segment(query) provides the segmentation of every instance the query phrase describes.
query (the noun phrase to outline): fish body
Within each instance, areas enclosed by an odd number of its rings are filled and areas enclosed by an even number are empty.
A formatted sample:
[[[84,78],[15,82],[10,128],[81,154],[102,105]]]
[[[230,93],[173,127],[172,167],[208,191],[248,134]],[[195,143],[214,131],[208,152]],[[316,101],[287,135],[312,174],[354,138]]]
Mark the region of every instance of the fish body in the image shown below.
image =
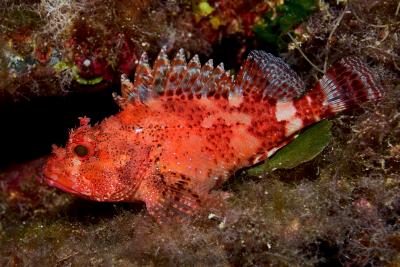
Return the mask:
[[[257,163],[266,159],[292,140],[298,131],[311,124],[334,115],[343,110],[357,106],[361,103],[381,98],[381,89],[377,85],[370,70],[357,58],[349,57],[335,63],[312,89],[307,91],[301,79],[280,59],[262,51],[252,51],[234,80],[221,64],[214,68],[211,60],[201,67],[197,55],[187,64],[183,50],[179,51],[171,63],[163,48],[151,69],[148,63],[147,56],[143,55],[138,65],[133,83],[123,76],[121,82],[122,96],[114,96],[122,111],[91,127],[87,118],[81,118],[81,126],[71,132],[66,148],[54,147],[52,156],[44,167],[44,174],[49,184],[82,197],[99,201],[144,201],[149,212],[161,223],[171,217],[191,215],[197,213],[213,201],[218,201],[221,197],[213,191],[237,170]]]

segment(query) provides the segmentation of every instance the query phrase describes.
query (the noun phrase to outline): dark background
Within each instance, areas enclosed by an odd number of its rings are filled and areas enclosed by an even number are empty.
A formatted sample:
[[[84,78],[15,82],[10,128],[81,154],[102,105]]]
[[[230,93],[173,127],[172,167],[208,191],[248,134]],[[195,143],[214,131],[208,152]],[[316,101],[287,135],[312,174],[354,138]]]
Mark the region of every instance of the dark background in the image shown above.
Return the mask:
[[[11,100],[0,103],[0,169],[13,164],[31,160],[51,153],[51,144],[64,145],[68,137],[69,130],[80,125],[78,117],[86,116],[90,118],[92,124],[118,112],[118,107],[114,102],[111,94],[113,90],[111,88],[97,92],[81,93],[69,93],[64,96],[39,97],[15,101]]]

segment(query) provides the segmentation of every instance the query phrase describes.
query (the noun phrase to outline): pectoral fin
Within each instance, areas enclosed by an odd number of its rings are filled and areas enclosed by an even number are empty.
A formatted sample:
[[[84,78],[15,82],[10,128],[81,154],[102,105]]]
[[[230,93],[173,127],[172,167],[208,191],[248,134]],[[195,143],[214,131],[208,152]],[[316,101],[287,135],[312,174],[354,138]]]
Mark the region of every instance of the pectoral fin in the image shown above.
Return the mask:
[[[179,221],[183,221],[200,212],[203,207],[203,198],[202,196],[208,192],[198,192],[193,186],[192,180],[191,178],[175,172],[167,172],[165,173],[156,173],[151,183],[147,185],[148,194],[144,198],[148,212],[153,216],[161,223],[169,222],[173,219],[177,219]]]

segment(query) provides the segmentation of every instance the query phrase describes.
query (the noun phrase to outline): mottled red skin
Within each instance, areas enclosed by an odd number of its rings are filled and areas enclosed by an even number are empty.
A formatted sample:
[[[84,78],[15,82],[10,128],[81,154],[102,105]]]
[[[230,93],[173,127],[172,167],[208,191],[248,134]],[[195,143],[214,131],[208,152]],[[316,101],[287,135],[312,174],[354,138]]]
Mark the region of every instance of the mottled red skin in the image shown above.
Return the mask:
[[[105,120],[98,125],[91,127],[87,125],[89,119],[81,119],[81,127],[71,132],[70,138],[65,149],[55,147],[54,154],[43,170],[50,184],[79,196],[100,201],[144,201],[150,213],[163,196],[162,188],[165,184],[182,183],[183,189],[189,192],[199,202],[210,197],[209,191],[224,182],[234,171],[265,159],[269,150],[286,144],[293,136],[286,136],[285,121],[276,121],[275,100],[251,94],[239,97],[241,103],[232,105],[225,94],[200,98],[196,96],[181,94],[150,99],[144,104],[137,101],[128,104],[120,113]],[[301,106],[301,113],[321,113],[323,108],[315,104],[311,107],[301,98],[294,102]],[[80,157],[72,150],[79,144],[85,145],[89,150],[88,156]],[[73,167],[73,161],[79,162],[79,167]],[[191,208],[195,210],[201,207],[198,205]]]
[[[322,119],[325,118],[329,118],[335,114],[330,110],[329,106],[324,105],[324,101],[326,100],[325,92],[321,88],[319,82],[314,89],[308,92],[307,96],[311,99],[311,106],[305,97],[292,101],[297,111],[296,114],[297,117],[302,118],[304,125],[307,126],[312,124],[316,122],[316,116]]]
[[[237,170],[264,160],[292,140],[297,132],[308,125],[369,100],[379,99],[381,92],[368,68],[357,58],[348,57],[333,65],[311,91],[304,94],[302,83],[286,64],[270,54],[260,51],[251,51],[234,82],[221,66],[213,68],[210,61],[201,67],[197,57],[193,57],[189,64],[185,64],[184,51],[180,50],[170,64],[163,47],[151,70],[147,63],[147,55],[142,55],[136,71],[134,84],[122,77],[121,97],[116,97],[116,102],[124,109],[120,113],[105,120],[98,125],[90,127],[86,118],[81,118],[81,127],[71,133],[66,149],[54,148],[54,154],[43,170],[49,184],[83,197],[100,201],[144,201],[149,212],[161,222],[170,217],[191,215],[218,202],[221,196],[210,191],[216,188]]]

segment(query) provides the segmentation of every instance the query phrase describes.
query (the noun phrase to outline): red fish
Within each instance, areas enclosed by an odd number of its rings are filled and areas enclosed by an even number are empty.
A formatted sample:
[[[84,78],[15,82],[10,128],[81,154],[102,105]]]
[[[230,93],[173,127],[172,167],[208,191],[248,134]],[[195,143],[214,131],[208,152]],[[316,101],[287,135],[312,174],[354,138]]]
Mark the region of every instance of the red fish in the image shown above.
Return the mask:
[[[163,48],[151,69],[148,64],[147,55],[143,54],[137,68],[133,84],[123,75],[122,80],[122,96],[114,96],[122,111],[96,125],[90,127],[88,118],[80,118],[81,126],[71,132],[66,148],[53,147],[53,154],[44,167],[44,173],[48,184],[85,198],[100,201],[144,201],[149,213],[162,223],[170,217],[184,217],[208,208],[207,204],[221,198],[221,191],[215,191],[228,177],[241,168],[255,164],[266,159],[292,140],[297,132],[307,126],[347,109],[355,107],[364,102],[381,98],[381,90],[367,66],[356,57],[347,57],[334,64],[311,90],[306,91],[303,82],[281,59],[262,51],[251,51],[235,80],[225,71],[222,63],[214,68],[211,59],[202,67],[196,55],[187,64],[182,48],[170,63]]]

